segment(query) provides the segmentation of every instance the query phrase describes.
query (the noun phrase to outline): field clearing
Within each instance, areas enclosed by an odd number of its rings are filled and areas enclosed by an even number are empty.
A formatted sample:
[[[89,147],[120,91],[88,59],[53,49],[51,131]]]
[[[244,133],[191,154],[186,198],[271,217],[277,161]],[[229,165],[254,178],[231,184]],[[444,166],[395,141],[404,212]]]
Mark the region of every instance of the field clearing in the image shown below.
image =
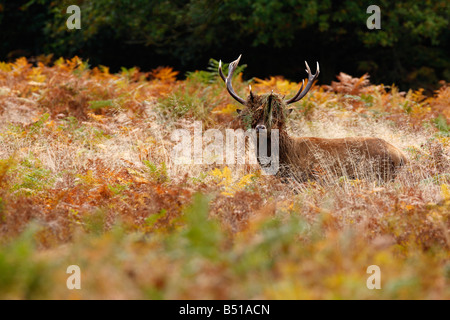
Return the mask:
[[[382,138],[402,150],[409,159],[408,165],[394,181],[385,184],[341,178],[327,185],[309,182],[294,186],[282,183],[275,177],[262,175],[258,165],[173,164],[171,132],[181,128],[193,133],[195,121],[201,121],[203,130],[237,128],[236,104],[229,96],[223,83],[212,70],[188,73],[186,80],[177,80],[177,72],[165,66],[145,74],[134,67],[112,75],[106,67],[92,68],[76,57],[70,60],[58,59],[53,66],[39,61],[35,67],[23,57],[12,63],[0,63],[0,299],[379,299],[450,299],[450,218],[450,86],[444,83],[432,97],[425,96],[422,90],[401,92],[394,86],[370,84],[368,77],[355,78],[341,73],[331,85],[316,85],[305,98],[296,104],[288,124],[290,135],[323,137],[372,136]],[[242,80],[242,69],[232,82],[240,96],[247,96],[248,84],[258,93],[273,91],[292,96],[300,85],[281,78]],[[82,290],[67,290],[68,265],[79,265],[82,276]],[[375,264],[381,268],[381,290],[368,290],[366,268]]]

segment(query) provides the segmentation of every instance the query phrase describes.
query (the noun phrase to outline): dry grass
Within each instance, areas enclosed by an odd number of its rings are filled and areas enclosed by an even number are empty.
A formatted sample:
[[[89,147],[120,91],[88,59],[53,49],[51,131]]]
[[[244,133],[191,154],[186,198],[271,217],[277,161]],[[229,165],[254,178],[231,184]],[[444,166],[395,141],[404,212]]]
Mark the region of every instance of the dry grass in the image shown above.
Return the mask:
[[[358,79],[340,74],[339,82],[316,88],[299,103],[289,122],[289,131],[291,135],[324,137],[373,136],[386,140],[405,152],[411,162],[395,181],[383,184],[361,180],[336,179],[326,185],[310,182],[293,186],[261,173],[257,165],[174,165],[171,153],[175,143],[169,138],[174,129],[194,130],[194,121],[202,121],[203,129],[235,127],[234,105],[221,82],[204,72],[193,73],[184,81],[177,81],[172,69],[162,68],[146,74],[133,69],[110,75],[107,68],[90,70],[78,57],[68,61],[60,60],[53,66],[39,65],[35,68],[23,58],[12,64],[0,63],[0,298],[76,298],[248,299],[257,298],[280,299],[449,299],[449,283],[450,142],[449,133],[450,87],[444,84],[434,97],[424,97],[421,91],[399,92],[393,87],[371,85],[365,76]],[[252,83],[253,91],[260,93],[272,90],[285,94],[294,94],[298,85],[277,77]],[[65,288],[67,265],[78,264],[82,271],[82,290],[72,291]],[[367,266],[377,264],[382,269],[382,290],[370,290],[366,288]],[[247,84],[238,75],[234,87],[244,97]]]

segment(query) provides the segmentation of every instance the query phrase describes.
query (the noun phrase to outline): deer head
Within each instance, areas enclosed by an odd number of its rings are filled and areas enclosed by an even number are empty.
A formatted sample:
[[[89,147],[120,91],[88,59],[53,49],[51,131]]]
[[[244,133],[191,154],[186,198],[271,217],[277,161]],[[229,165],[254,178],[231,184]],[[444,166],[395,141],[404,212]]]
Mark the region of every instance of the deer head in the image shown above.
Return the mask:
[[[223,74],[221,60],[219,63],[219,74],[225,83],[229,94],[237,101],[246,108],[236,110],[246,129],[255,129],[257,133],[265,129],[269,134],[272,129],[282,129],[285,123],[286,117],[291,113],[293,109],[287,106],[302,99],[310,89],[320,73],[318,61],[317,64],[317,70],[315,74],[312,74],[307,62],[305,62],[308,75],[308,81],[306,86],[303,90],[304,84],[304,79],[299,90],[294,97],[284,101],[284,96],[272,92],[268,94],[257,95],[253,93],[249,85],[249,94],[246,100],[243,99],[236,94],[232,86],[231,80],[234,72],[240,60],[241,54],[236,60],[230,63],[227,77]]]

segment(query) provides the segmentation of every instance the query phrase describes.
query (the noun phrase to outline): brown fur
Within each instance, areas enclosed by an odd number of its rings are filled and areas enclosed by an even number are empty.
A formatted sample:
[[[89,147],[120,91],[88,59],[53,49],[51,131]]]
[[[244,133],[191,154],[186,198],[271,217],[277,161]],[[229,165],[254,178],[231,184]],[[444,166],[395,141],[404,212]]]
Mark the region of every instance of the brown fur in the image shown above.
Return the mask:
[[[407,163],[405,155],[398,149],[382,139],[369,137],[356,137],[332,139],[309,137],[290,137],[285,130],[285,119],[290,112],[281,96],[274,94],[258,96],[254,95],[248,97],[245,109],[240,112],[240,118],[244,127],[254,129],[257,124],[264,124],[267,129],[267,138],[258,134],[258,140],[262,137],[268,140],[266,145],[270,146],[270,130],[279,129],[279,159],[280,169],[276,175],[285,178],[293,178],[301,182],[308,180],[327,180],[342,176],[346,176],[352,179],[374,178],[385,181],[394,179],[399,169]],[[273,116],[269,117],[269,109]]]

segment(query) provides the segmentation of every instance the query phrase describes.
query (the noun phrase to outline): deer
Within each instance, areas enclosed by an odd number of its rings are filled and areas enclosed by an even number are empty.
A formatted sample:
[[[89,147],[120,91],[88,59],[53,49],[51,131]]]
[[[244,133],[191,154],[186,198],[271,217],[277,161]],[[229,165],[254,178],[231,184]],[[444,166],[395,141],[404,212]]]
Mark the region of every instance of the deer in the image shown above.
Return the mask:
[[[267,152],[271,154],[272,138],[271,131],[278,130],[277,138],[279,169],[276,174],[283,182],[296,181],[300,183],[311,181],[328,181],[343,177],[353,180],[371,179],[385,182],[394,180],[400,169],[407,164],[407,159],[403,152],[391,144],[380,138],[372,137],[323,138],[315,137],[292,137],[287,133],[286,126],[287,117],[291,114],[294,108],[288,106],[301,100],[309,91],[320,74],[319,63],[317,62],[316,73],[312,74],[310,67],[306,61],[307,83],[305,87],[305,78],[299,90],[292,98],[288,99],[281,95],[273,92],[259,95],[252,92],[251,86],[249,86],[249,94],[246,100],[237,95],[232,86],[232,78],[242,55],[229,64],[227,77],[222,70],[222,61],[220,60],[218,69],[219,75],[225,83],[229,95],[245,107],[237,110],[238,119],[243,129],[252,130],[256,132],[257,141],[256,146],[259,151],[260,142],[267,146]],[[263,169],[267,166],[267,162],[262,160],[258,151],[257,159],[259,164]]]

